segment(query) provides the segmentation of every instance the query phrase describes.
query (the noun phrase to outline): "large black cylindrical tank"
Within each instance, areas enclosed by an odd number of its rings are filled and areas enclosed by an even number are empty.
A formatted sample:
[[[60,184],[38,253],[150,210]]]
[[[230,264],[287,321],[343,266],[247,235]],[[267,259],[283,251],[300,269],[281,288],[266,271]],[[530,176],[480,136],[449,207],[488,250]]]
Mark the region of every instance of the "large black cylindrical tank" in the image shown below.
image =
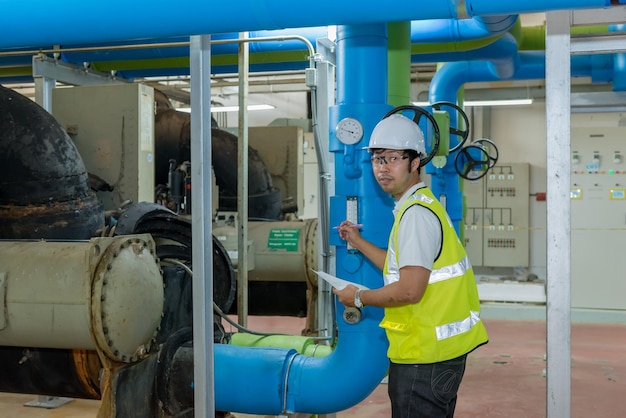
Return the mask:
[[[95,194],[89,187],[87,171],[74,143],[49,113],[31,100],[10,89],[0,86],[0,239],[87,239],[104,226],[104,211]]]
[[[179,163],[191,160],[190,119],[190,114],[177,111],[169,106],[158,106],[155,121],[155,184],[167,184],[168,178],[169,160],[174,159]],[[216,124],[212,124],[212,163],[219,191],[219,211],[237,211],[238,151],[238,140],[237,136],[218,128]],[[282,200],[280,191],[272,185],[271,175],[256,149],[248,147],[248,192],[249,196],[248,209],[249,218],[253,219],[280,220],[282,216]]]

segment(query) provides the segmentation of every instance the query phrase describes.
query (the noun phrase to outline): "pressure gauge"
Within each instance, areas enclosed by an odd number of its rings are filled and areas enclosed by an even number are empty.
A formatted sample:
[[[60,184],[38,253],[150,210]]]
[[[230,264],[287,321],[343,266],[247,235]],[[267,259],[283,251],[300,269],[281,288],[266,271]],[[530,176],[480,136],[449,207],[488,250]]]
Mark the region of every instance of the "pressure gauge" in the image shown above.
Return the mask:
[[[446,156],[434,156],[431,160],[431,162],[435,168],[443,168],[446,164],[447,160]]]
[[[363,127],[361,123],[356,119],[350,117],[346,117],[339,121],[336,127],[336,135],[340,142],[347,145],[351,145],[357,143],[362,139],[363,135]]]

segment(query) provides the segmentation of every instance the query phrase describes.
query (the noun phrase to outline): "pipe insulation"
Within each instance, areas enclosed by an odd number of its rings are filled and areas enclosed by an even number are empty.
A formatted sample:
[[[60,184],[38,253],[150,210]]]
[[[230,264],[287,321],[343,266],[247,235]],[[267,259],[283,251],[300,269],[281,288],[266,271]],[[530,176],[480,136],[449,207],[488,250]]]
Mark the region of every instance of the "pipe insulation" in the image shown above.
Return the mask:
[[[112,360],[122,362],[135,362],[144,357],[155,339],[162,313],[164,300],[163,282],[158,261],[155,256],[155,245],[149,234],[94,238],[87,242],[0,241],[0,341],[0,345],[21,347],[98,350]]]

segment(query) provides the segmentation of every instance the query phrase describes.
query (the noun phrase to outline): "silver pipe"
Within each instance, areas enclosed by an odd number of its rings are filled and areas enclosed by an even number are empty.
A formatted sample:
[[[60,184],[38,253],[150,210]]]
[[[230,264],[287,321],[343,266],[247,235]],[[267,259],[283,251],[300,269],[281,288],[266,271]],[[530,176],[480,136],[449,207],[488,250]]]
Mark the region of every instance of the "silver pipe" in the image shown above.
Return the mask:
[[[0,52],[0,57],[5,56],[12,56],[35,55],[40,53],[47,54],[60,54],[58,53],[109,51],[118,50],[151,49],[157,48],[180,47],[190,46],[190,42],[185,41],[183,42],[157,43],[150,43],[127,45],[123,45],[91,47],[59,48],[16,51],[10,51]],[[210,45],[215,45],[236,43],[253,42],[280,41],[289,40],[301,40],[306,46],[311,56],[315,54],[313,44],[305,37],[298,35],[287,35],[285,36],[270,36],[253,38],[220,40],[214,40],[210,41]]]

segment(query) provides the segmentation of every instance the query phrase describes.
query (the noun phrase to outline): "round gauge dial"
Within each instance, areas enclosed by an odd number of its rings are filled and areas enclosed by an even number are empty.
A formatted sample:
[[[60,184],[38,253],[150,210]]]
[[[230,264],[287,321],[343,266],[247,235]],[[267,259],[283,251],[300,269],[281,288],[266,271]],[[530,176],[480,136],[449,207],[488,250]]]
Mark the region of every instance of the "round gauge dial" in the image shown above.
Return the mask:
[[[447,161],[447,160],[446,156],[434,156],[431,160],[432,165],[437,168],[442,168],[446,165]]]
[[[357,143],[362,139],[363,135],[363,125],[356,119],[347,117],[338,122],[336,129],[336,134],[339,141],[347,145],[351,145]]]

